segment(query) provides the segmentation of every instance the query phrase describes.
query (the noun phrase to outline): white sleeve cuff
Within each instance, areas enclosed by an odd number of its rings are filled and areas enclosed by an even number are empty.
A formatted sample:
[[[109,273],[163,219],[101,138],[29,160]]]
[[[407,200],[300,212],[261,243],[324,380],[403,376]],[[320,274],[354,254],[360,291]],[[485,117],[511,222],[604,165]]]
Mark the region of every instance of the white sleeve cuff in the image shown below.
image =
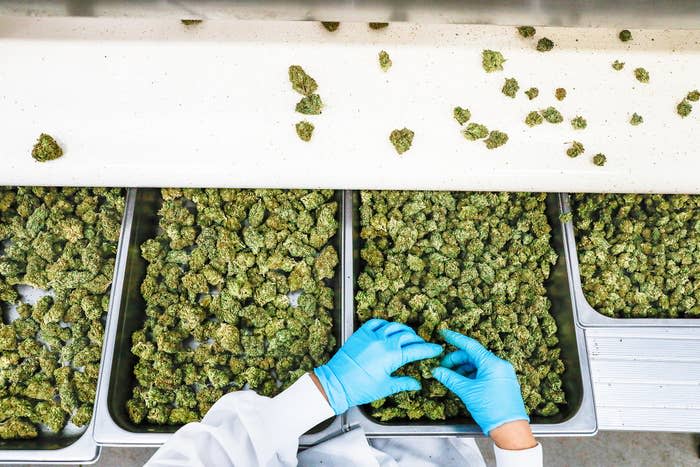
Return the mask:
[[[279,420],[290,432],[295,434],[297,438],[321,422],[336,415],[323,395],[307,373],[284,391],[272,399],[270,404],[271,418]]]
[[[535,447],[523,450],[506,450],[500,448],[494,444],[494,448],[496,463],[497,467],[542,467],[543,463],[542,446],[538,443]]]

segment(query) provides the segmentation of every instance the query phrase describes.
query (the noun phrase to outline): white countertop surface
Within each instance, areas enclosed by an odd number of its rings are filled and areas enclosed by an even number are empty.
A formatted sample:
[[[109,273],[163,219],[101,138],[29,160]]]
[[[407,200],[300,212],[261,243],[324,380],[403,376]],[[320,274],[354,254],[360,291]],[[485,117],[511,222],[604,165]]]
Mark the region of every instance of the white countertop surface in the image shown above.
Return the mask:
[[[615,29],[538,28],[538,37],[545,35],[558,44],[549,54],[534,51],[536,39],[520,39],[513,27],[393,24],[381,31],[372,31],[364,24],[342,24],[337,33],[329,33],[317,23],[209,21],[188,28],[173,20],[0,17],[0,119],[1,123],[0,184],[95,185],[130,186],[303,187],[565,191],[644,191],[700,193],[700,102],[689,118],[681,119],[675,112],[676,103],[689,91],[700,87],[700,31],[633,31],[634,41],[621,43]],[[286,75],[289,64],[300,64],[318,81],[325,108],[322,115],[305,117],[293,111],[300,96],[292,91]],[[456,104],[471,109],[473,121],[509,133],[508,145],[489,152],[482,142],[466,142],[451,114]],[[54,135],[66,151],[63,159],[41,164],[30,158],[31,147],[41,131]],[[528,112],[555,104],[567,120],[561,124],[528,128],[522,121]],[[392,129],[407,126],[416,132],[413,149],[398,157],[387,138]],[[503,72],[487,74],[482,70],[480,53],[485,48],[500,50],[508,60]],[[521,93],[513,100],[499,92],[506,77],[517,77],[522,90],[536,85],[541,95],[531,102]],[[317,126],[310,144],[297,139],[293,123],[305,118]],[[574,139],[583,142],[587,153],[574,160],[565,156],[566,143]],[[394,65],[387,74],[380,71],[376,57],[381,48],[389,51]],[[588,119],[588,129],[574,132],[567,121],[579,113]],[[640,65],[651,72],[650,84],[636,82],[632,70]],[[593,166],[590,158],[600,151],[609,157],[606,167]],[[645,122],[636,128],[627,123],[632,112],[641,113]],[[569,96],[561,103],[552,96],[556,87],[566,87]],[[617,58],[627,64],[619,73],[609,65]]]

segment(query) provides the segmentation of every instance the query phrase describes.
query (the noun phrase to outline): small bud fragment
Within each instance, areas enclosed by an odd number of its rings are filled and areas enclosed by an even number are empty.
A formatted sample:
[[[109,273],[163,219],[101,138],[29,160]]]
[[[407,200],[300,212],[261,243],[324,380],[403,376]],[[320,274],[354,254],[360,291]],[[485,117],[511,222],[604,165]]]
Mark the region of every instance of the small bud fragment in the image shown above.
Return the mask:
[[[593,163],[598,166],[604,166],[607,161],[607,159],[605,155],[601,153],[597,153],[593,158]]]

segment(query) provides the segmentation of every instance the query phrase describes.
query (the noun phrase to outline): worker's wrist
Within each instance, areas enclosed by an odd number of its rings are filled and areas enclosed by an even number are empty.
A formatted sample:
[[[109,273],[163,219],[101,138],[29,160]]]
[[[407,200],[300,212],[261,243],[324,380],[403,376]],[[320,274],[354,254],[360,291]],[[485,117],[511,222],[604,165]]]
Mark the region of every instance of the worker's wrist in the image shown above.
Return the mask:
[[[313,371],[310,371],[309,374],[316,387],[323,396],[328,403],[328,397],[325,391],[324,390],[322,385],[320,381],[316,375]]]
[[[529,423],[525,420],[518,420],[503,424],[491,430],[489,435],[500,449],[511,450],[520,450],[529,449],[538,445],[532,433]]]

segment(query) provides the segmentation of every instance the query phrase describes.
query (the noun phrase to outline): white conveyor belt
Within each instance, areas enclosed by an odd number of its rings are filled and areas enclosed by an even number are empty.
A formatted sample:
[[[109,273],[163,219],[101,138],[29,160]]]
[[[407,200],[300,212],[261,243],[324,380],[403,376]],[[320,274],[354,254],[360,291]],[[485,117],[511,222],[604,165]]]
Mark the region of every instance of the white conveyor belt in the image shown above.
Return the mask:
[[[521,39],[512,27],[396,24],[376,32],[361,24],[344,24],[333,34],[313,22],[260,22],[208,21],[188,28],[176,20],[1,17],[0,22],[0,116],[2,139],[0,154],[0,184],[95,185],[131,186],[302,187],[567,191],[643,191],[700,193],[700,106],[685,120],[675,114],[675,105],[688,91],[700,87],[700,31],[633,31],[634,41],[621,43],[612,29],[538,28],[538,37],[549,36],[557,45],[551,53],[535,52],[536,39]],[[303,143],[295,134],[294,123],[304,118],[293,109],[300,96],[292,91],[286,75],[289,64],[300,64],[317,79],[325,107],[323,115],[306,117],[317,126],[311,143]],[[472,120],[509,133],[508,145],[489,152],[482,142],[466,142],[451,114],[456,105],[470,108]],[[41,131],[54,135],[66,150],[63,159],[42,164],[30,158],[31,147]],[[565,123],[528,128],[523,122],[527,112],[556,104],[566,119]],[[413,149],[399,157],[387,139],[392,129],[406,127],[416,131]],[[487,48],[501,50],[507,59],[504,72],[486,74],[481,67],[481,50]],[[521,93],[513,100],[500,93],[505,78],[517,77],[522,90],[536,85],[541,95],[531,102]],[[567,143],[575,139],[583,143],[587,153],[574,160],[565,155]],[[389,51],[394,65],[388,73],[381,72],[376,59],[381,48]],[[635,67],[646,67],[652,76],[649,84],[638,83],[632,74]],[[567,120],[582,114],[588,121],[588,129],[574,132]],[[600,151],[609,157],[606,167],[593,166],[590,158]],[[644,116],[644,124],[634,127],[627,122],[634,111]],[[556,87],[566,87],[569,96],[561,103],[553,96]],[[614,71],[610,65],[616,58],[627,63],[623,71]]]

